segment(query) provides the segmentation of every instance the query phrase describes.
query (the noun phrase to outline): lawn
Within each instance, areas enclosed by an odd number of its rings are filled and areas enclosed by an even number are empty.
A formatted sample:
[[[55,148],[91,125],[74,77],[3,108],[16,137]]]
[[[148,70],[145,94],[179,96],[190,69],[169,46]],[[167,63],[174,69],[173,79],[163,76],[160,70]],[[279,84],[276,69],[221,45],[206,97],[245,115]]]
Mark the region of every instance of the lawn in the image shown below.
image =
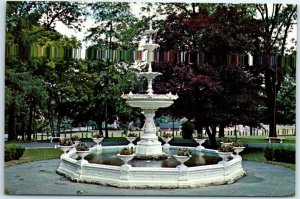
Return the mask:
[[[268,136],[238,136],[237,139],[242,142],[249,143],[268,143],[268,139],[266,137]],[[295,144],[296,138],[296,136],[277,136],[280,137],[284,137],[283,143],[294,144]],[[228,136],[226,137],[234,141],[235,139],[235,137],[233,136]]]
[[[13,160],[6,162],[5,163],[5,167],[7,167],[12,166],[16,164],[20,164],[29,162],[42,160],[55,159],[59,158],[62,153],[62,152],[60,149],[40,148],[38,149],[26,149],[24,152],[23,156],[18,160]]]

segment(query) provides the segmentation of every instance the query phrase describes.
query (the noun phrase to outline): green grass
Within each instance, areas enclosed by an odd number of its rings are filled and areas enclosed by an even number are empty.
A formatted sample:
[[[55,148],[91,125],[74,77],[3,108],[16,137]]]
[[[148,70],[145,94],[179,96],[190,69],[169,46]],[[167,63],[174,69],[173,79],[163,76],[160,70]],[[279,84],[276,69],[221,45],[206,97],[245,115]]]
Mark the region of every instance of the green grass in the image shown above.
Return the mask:
[[[38,148],[40,149],[25,149],[25,151],[22,157],[18,160],[13,160],[6,162],[5,163],[5,167],[13,166],[13,165],[25,163],[29,162],[42,160],[55,159],[59,158],[62,153],[63,152],[59,149],[42,149]]]
[[[268,136],[238,136],[237,139],[242,142],[257,143],[268,143],[268,139],[265,138]],[[280,137],[284,137],[283,143],[294,144],[295,144],[296,138],[296,136],[277,136]],[[235,137],[233,136],[225,136],[228,138],[234,141],[235,139]]]

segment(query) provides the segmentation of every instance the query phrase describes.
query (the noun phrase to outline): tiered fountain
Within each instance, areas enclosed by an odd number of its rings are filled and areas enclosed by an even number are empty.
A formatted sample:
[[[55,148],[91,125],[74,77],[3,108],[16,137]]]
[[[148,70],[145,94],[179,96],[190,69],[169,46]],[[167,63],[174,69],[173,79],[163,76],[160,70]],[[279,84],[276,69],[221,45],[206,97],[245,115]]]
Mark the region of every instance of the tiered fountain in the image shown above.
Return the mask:
[[[151,26],[146,32],[149,38],[149,42],[142,46],[148,50],[148,57],[147,61],[148,71],[138,74],[148,80],[148,89],[146,94],[135,94],[131,93],[122,96],[131,107],[137,107],[141,109],[146,118],[141,139],[135,147],[135,154],[128,155],[118,154],[122,149],[129,147],[127,145],[119,146],[103,146],[97,145],[91,148],[88,153],[92,154],[93,159],[77,159],[78,155],[75,149],[70,151],[61,156],[61,162],[57,170],[58,173],[63,175],[74,181],[81,182],[131,188],[137,187],[142,188],[189,188],[232,183],[243,176],[245,173],[242,167],[242,158],[238,155],[232,155],[230,159],[218,160],[218,151],[207,149],[203,147],[198,148],[192,147],[187,148],[192,152],[192,156],[187,157],[179,156],[174,154],[176,150],[186,148],[179,146],[165,146],[164,149],[168,147],[168,154],[164,154],[162,147],[156,135],[156,129],[153,118],[157,109],[171,106],[178,97],[170,93],[162,95],[158,94],[154,94],[152,87],[152,81],[162,73],[152,72],[151,63],[151,55],[158,45],[153,43],[152,38],[154,31]],[[158,156],[165,156],[166,160],[140,160],[146,158],[152,159]],[[120,163],[120,157],[125,164]],[[192,160],[189,164],[188,159]],[[133,146],[132,142],[129,146]],[[206,162],[207,155],[209,157]]]
[[[150,22],[150,29],[145,31],[145,33],[149,39],[148,43],[144,44],[142,47],[147,50],[147,61],[148,71],[139,73],[140,77],[146,77],[148,84],[147,94],[134,94],[131,92],[125,95],[123,93],[122,98],[125,99],[127,104],[132,107],[136,107],[141,108],[143,113],[145,117],[145,122],[143,128],[144,133],[141,137],[141,141],[137,142],[136,153],[137,157],[149,158],[156,157],[163,155],[162,147],[156,135],[156,127],[154,121],[155,111],[160,108],[165,108],[171,106],[178,97],[177,95],[167,94],[154,94],[152,87],[153,80],[162,73],[152,71],[151,62],[151,58],[154,50],[160,46],[157,44],[153,43],[152,36],[155,33]]]

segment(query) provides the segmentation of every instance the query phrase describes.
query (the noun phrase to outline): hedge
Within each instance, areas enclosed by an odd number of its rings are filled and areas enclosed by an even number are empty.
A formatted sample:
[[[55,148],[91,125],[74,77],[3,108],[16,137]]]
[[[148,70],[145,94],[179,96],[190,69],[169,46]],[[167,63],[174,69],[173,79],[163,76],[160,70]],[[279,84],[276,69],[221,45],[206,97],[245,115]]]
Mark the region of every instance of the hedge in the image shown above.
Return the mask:
[[[266,147],[264,150],[264,155],[267,160],[271,161],[275,161],[289,163],[295,164],[296,153],[295,148],[289,147]]]
[[[5,144],[5,162],[8,161],[13,160],[17,160],[21,157],[22,157],[23,154],[25,150],[25,148],[19,145],[13,144]]]

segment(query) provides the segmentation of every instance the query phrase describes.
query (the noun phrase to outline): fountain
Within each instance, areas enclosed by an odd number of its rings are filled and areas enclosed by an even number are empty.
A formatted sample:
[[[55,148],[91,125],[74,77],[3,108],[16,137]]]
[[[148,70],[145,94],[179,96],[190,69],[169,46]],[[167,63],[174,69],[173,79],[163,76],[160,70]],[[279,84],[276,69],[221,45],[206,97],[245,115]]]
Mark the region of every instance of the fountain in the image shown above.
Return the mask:
[[[144,44],[142,47],[147,50],[147,61],[148,71],[139,73],[140,76],[146,78],[148,83],[148,88],[146,94],[134,94],[130,91],[129,94],[122,95],[122,98],[126,100],[126,102],[129,106],[134,107],[141,108],[142,112],[145,117],[145,122],[143,128],[144,133],[141,137],[141,141],[138,142],[136,148],[136,156],[150,159],[154,157],[158,157],[164,154],[162,150],[162,147],[156,135],[156,127],[154,121],[155,112],[160,108],[165,108],[171,106],[178,97],[177,95],[170,94],[154,94],[152,87],[153,80],[162,73],[152,71],[151,62],[152,52],[160,46],[158,44],[154,44],[152,40],[152,35],[156,32],[154,31],[150,22],[150,29],[145,31],[145,33],[149,39],[148,43]]]
[[[130,144],[121,146],[99,146],[98,144],[82,155],[76,154],[76,150],[70,150],[61,156],[61,162],[56,172],[65,176],[73,181],[113,186],[117,187],[138,188],[191,188],[203,186],[226,184],[233,183],[237,180],[245,175],[242,165],[242,157],[239,155],[233,155],[228,159],[223,158],[220,162],[218,156],[222,156],[215,150],[207,149],[201,145],[198,147],[191,147],[171,146],[167,144],[163,148],[156,135],[156,127],[153,119],[156,111],[160,108],[170,107],[179,96],[170,93],[166,94],[155,94],[152,88],[153,80],[162,73],[152,71],[151,64],[151,53],[160,46],[153,43],[152,36],[155,31],[150,24],[150,28],[146,31],[149,41],[143,46],[148,52],[148,57],[147,61],[148,71],[139,73],[140,76],[146,78],[148,83],[147,94],[134,94],[130,92],[121,96],[130,107],[142,108],[141,109],[146,118],[141,139],[135,146],[129,138]],[[178,156],[175,151],[184,148],[188,149],[194,156]],[[121,155],[119,152],[128,146],[132,147],[136,150],[134,154]],[[163,156],[163,160],[156,160]],[[82,158],[89,153],[86,159]],[[77,158],[80,155],[81,159]],[[90,156],[94,158],[87,158]]]

